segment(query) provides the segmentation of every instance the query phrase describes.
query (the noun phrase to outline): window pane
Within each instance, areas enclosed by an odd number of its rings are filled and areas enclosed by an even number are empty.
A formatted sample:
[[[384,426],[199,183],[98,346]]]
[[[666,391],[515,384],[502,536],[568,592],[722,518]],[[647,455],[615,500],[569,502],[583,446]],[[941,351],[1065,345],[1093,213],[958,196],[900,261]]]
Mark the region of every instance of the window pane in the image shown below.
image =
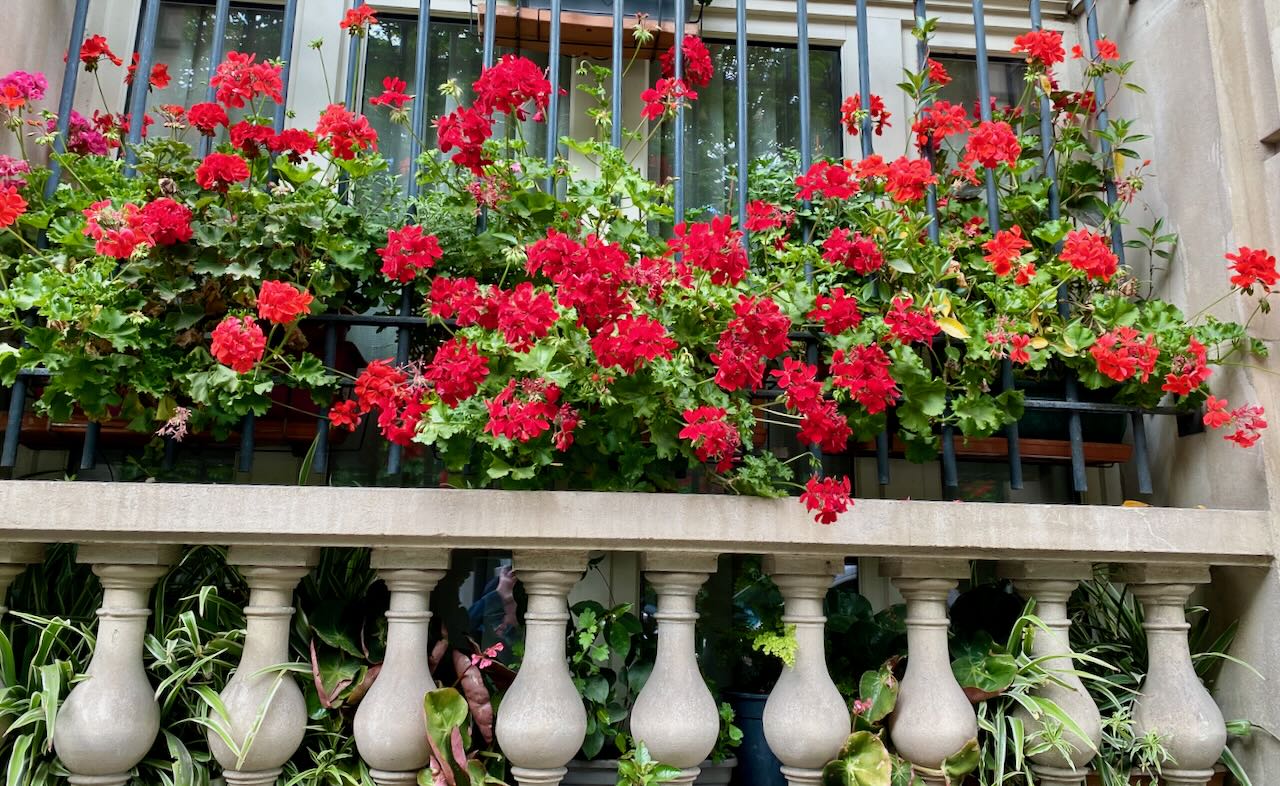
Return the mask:
[[[471,24],[431,19],[427,85],[420,89],[413,81],[418,24],[416,18],[382,16],[379,23],[370,30],[367,46],[362,92],[363,110],[378,133],[380,152],[389,159],[392,172],[404,176],[408,170],[409,129],[392,123],[387,108],[369,105],[369,100],[382,93],[384,78],[397,76],[408,84],[407,92],[426,102],[428,126],[422,142],[433,150],[436,144],[435,119],[453,110],[459,104],[455,98],[441,94],[437,87],[453,78],[462,89],[462,102],[469,102],[472,98],[471,86],[482,70],[482,40]],[[523,126],[523,135],[533,153],[545,151],[547,124],[530,122]],[[567,134],[569,101],[562,97],[559,106],[559,135]],[[547,63],[547,53],[520,52],[526,57],[545,68]],[[571,60],[563,57],[561,67],[562,86],[572,71]],[[504,133],[499,125],[495,130],[495,137]],[[499,56],[510,50],[499,50]]]
[[[735,45],[708,42],[716,72],[710,85],[697,89],[698,98],[685,113],[685,203],[689,210],[709,209],[720,213],[731,209],[737,158],[737,93],[739,82]],[[747,54],[748,102],[748,156],[753,159],[800,148],[799,119],[798,50],[791,46],[749,45]],[[842,149],[839,121],[841,94],[839,52],[833,49],[810,48],[811,150],[814,157],[841,155]],[[662,180],[674,175],[674,122],[668,120],[649,148],[649,176]]]
[[[952,81],[941,89],[939,98],[964,106],[971,114],[978,105],[977,63],[973,57],[936,55],[934,59],[941,63],[952,77]],[[1025,86],[1026,62],[1021,60],[989,59],[988,69],[991,94],[999,106],[1017,104]]]
[[[212,4],[167,1],[160,4],[154,62],[167,64],[172,78],[169,87],[151,92],[148,101],[149,108],[164,104],[178,104],[186,106],[205,101],[211,71],[210,58],[214,44],[215,10]],[[223,52],[236,51],[256,54],[260,60],[279,58],[284,15],[280,8],[233,5],[229,17]]]

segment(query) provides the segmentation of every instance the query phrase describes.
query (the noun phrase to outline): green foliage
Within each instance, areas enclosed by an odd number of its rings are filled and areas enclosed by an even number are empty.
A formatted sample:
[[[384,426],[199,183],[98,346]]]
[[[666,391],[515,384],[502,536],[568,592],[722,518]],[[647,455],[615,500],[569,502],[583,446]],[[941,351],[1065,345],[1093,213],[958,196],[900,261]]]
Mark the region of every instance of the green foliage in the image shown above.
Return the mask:
[[[628,750],[619,758],[617,786],[655,786],[675,780],[680,774],[680,769],[654,760],[642,741],[637,741],[634,747]]]
[[[653,667],[653,641],[644,636],[640,620],[632,613],[630,603],[608,608],[595,601],[581,601],[571,609],[572,623],[567,642],[568,660],[573,681],[583,699],[587,714],[587,729],[580,756],[586,760],[615,758],[630,746],[626,723],[632,703],[643,687]]]

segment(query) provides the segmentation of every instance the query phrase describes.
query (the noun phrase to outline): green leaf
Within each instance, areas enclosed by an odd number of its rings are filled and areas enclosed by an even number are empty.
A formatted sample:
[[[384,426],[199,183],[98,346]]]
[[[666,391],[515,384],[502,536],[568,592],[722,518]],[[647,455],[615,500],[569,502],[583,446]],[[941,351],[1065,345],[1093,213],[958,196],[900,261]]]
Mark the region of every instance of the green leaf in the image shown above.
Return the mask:
[[[957,786],[963,781],[964,776],[976,769],[981,761],[981,752],[976,738],[970,740],[958,751],[945,759],[942,763],[941,769],[948,785],[953,784]]]
[[[880,737],[868,731],[858,731],[850,735],[836,758],[823,768],[821,778],[822,786],[892,786],[892,767],[890,755]]]
[[[965,653],[952,662],[952,671],[958,683],[963,687],[971,687],[987,694],[999,694],[1008,689],[1012,684],[1017,672],[1017,663],[1013,656],[999,651],[984,651],[975,649]]]
[[[868,707],[861,715],[868,722],[873,724],[885,718],[894,710],[900,686],[893,672],[892,663],[886,663],[876,670],[864,672],[860,679],[858,689],[859,697]]]

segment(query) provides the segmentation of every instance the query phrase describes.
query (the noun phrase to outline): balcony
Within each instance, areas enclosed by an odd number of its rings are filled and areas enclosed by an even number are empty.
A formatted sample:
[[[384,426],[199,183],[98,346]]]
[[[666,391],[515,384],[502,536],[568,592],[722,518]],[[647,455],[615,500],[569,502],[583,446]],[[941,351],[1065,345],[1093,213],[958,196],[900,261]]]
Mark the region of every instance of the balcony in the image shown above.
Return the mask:
[[[723,782],[725,753],[741,786],[976,784],[1271,783],[1280,777],[1280,715],[1261,681],[1279,679],[1272,620],[1279,607],[1270,441],[1240,452],[1211,427],[1220,415],[1249,443],[1262,426],[1204,394],[1275,401],[1258,344],[1219,327],[1247,316],[1271,285],[1237,283],[1220,303],[1221,235],[1254,237],[1258,227],[1187,198],[1191,175],[1143,182],[1140,150],[1195,168],[1221,144],[1243,193],[1263,193],[1238,139],[1223,141],[1181,115],[1169,53],[1151,52],[1157,28],[1198,56],[1217,27],[1245,28],[1235,17],[1063,2],[903,2],[718,4],[675,12],[711,42],[707,61],[736,75],[702,89],[710,114],[676,95],[654,110],[630,96],[657,80],[676,25],[659,26],[624,77],[623,56],[642,20],[536,11],[489,1],[475,18],[380,3],[381,27],[335,6],[314,49],[341,94],[329,110],[356,128],[368,113],[383,148],[344,155],[326,134],[297,157],[270,145],[323,94],[303,42],[322,15],[298,5],[145,3],[136,25],[140,73],[188,43],[197,94],[232,40],[280,42],[282,100],[260,106],[262,149],[215,128],[161,182],[138,127],[118,127],[100,177],[128,168],[107,209],[70,197],[96,187],[69,150],[72,106],[85,106],[84,60],[66,64],[49,186],[0,244],[6,294],[0,373],[6,380],[0,511],[0,743],[10,784],[414,784],[581,784],[592,773],[627,784]],[[431,141],[426,79],[471,80],[510,46],[535,59],[551,88],[532,102],[563,138],[510,110],[472,152],[500,159],[533,212],[585,198],[572,169],[608,173],[606,143],[637,160],[628,189],[599,198],[578,219],[626,227],[627,265],[671,258],[674,274],[646,298],[631,279],[628,306],[679,338],[677,350],[608,361],[613,326],[585,326],[588,303],[555,301],[555,327],[528,336],[434,312],[428,267],[374,252],[407,222],[478,258],[480,284],[514,300],[495,248],[512,236],[516,275],[559,297],[571,286],[524,263],[553,224],[580,250],[592,245],[552,217],[520,224],[480,185],[494,182],[494,161],[474,163],[473,212],[450,228],[424,212],[451,178]],[[76,269],[44,254],[110,261],[82,217],[109,229],[163,194],[193,214],[194,240],[141,242],[103,268],[107,281],[140,260],[244,260],[218,243],[303,192],[348,222],[260,247],[324,261],[276,271],[274,283],[318,301],[286,319],[262,311],[267,273],[193,271],[209,292],[176,351],[155,343],[174,377],[120,370],[145,356],[125,325],[146,308],[84,329],[82,367],[48,349],[66,301],[39,298],[42,273]],[[936,179],[901,199],[884,174],[859,174],[858,196],[791,198],[828,156],[849,170],[902,142]],[[721,372],[749,341],[721,346],[735,300],[777,293],[782,351],[761,351],[755,379],[726,384]],[[953,95],[930,89],[935,55],[979,101],[954,148],[909,132],[917,111]],[[485,348],[492,378],[443,403],[462,370],[418,385],[433,351],[461,335]],[[1014,37],[1032,28],[1060,34],[1090,68],[1048,89]],[[735,219],[717,255],[744,252],[741,274],[709,262],[675,282],[694,248],[675,239],[685,220]],[[1162,318],[1163,298],[1213,318],[1215,375],[1178,394],[1157,389],[1194,361],[1195,317]],[[834,382],[844,351],[879,349],[893,394],[855,398]],[[1144,184],[1200,256],[1183,260],[1155,228],[1118,212]],[[478,418],[503,403],[553,405],[531,439],[493,434]],[[619,417],[614,389],[583,371],[633,380],[643,369],[666,413]],[[963,138],[997,121],[1020,128],[1013,156],[965,160]],[[1107,40],[1158,59],[1142,73],[1153,96],[1116,89],[1129,72],[1101,54]],[[74,53],[117,6],[83,0],[58,33]],[[226,322],[267,347],[242,370],[212,349]],[[795,432],[821,400],[857,428],[832,442]],[[1029,235],[1001,274],[984,244],[1017,223],[1062,228]],[[214,150],[246,161],[247,177],[209,187],[192,170]],[[840,98],[884,93],[895,118],[886,138],[873,131],[879,109],[842,116]],[[155,91],[96,90],[114,111],[161,112]],[[835,330],[809,294],[839,300],[857,284],[854,324]],[[1062,256],[1067,225],[1082,227],[1094,258],[1077,267]],[[573,433],[579,414],[590,453],[523,447]],[[797,204],[750,228],[749,196]],[[1107,123],[1126,110],[1158,131],[1149,142]],[[714,423],[733,431],[723,451],[684,429]],[[1044,289],[1036,304],[1018,306],[1013,272]],[[893,332],[892,320],[937,321],[924,338]],[[579,54],[610,62],[614,74],[574,73]],[[750,159],[752,139],[775,133],[779,154]],[[597,89],[601,105],[587,111],[561,87]],[[435,408],[397,436],[407,401]],[[452,113],[469,106],[463,89],[431,98]],[[632,471],[615,438],[653,453]],[[391,384],[374,397],[368,374],[380,357]],[[378,86],[393,61],[416,87]],[[904,69],[921,78],[907,96],[888,95]],[[1075,338],[1117,342],[1095,362]],[[863,271],[868,237],[893,252]],[[477,414],[469,427],[447,419],[468,399]],[[1162,250],[1189,270],[1181,279],[1156,264]],[[761,108],[758,94],[787,93],[795,102]],[[844,251],[824,244],[861,220]],[[687,75],[686,48],[672,48],[671,69]],[[764,461],[761,477],[738,474],[750,456]],[[398,121],[374,113],[400,94]],[[1012,331],[1034,354],[1015,364]],[[847,479],[845,493],[801,484]],[[726,123],[719,137],[703,136],[707,117]],[[226,393],[196,398],[195,378]],[[386,160],[385,183],[360,165]],[[798,395],[810,371],[821,396]],[[984,301],[969,280],[1000,291]],[[1252,333],[1269,342],[1265,312]]]

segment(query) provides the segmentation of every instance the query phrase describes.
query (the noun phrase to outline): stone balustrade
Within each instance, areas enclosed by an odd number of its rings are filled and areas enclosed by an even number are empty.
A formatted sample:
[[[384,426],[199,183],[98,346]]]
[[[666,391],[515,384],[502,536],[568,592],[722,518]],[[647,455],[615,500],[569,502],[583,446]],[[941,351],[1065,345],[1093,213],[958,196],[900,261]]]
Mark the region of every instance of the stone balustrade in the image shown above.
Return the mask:
[[[722,553],[758,553],[785,597],[785,623],[796,626],[796,656],[771,693],[764,714],[764,731],[790,785],[819,784],[822,766],[836,755],[850,730],[850,715],[826,667],[822,598],[846,557],[873,554],[907,603],[908,659],[889,733],[894,746],[929,786],[946,782],[943,762],[977,734],[974,709],[951,673],[947,652],[948,595],[976,559],[994,560],[1023,593],[1035,598],[1048,632],[1035,640],[1033,655],[1059,665],[1066,676],[1043,689],[1085,732],[1070,737],[1073,755],[1041,754],[1032,759],[1040,783],[1082,786],[1100,736],[1099,711],[1069,668],[1067,597],[1096,563],[1113,563],[1144,607],[1152,666],[1134,713],[1137,728],[1159,732],[1172,756],[1163,781],[1178,786],[1207,783],[1226,738],[1223,716],[1192,670],[1184,608],[1195,586],[1209,582],[1209,565],[1265,565],[1272,559],[1266,514],[1237,511],[1063,508],[866,501],[834,526],[820,526],[793,514],[794,502],[652,495],[212,487],[0,483],[0,608],[8,584],[52,542],[75,542],[105,589],[92,662],[59,711],[54,745],[74,784],[122,786],[157,738],[159,710],[143,669],[142,641],[152,587],[178,556],[180,544],[221,543],[250,588],[247,632],[239,667],[220,693],[227,712],[208,739],[228,785],[272,784],[302,740],[307,714],[295,675],[285,669],[293,593],[324,545],[372,546],[374,566],[390,593],[386,658],[354,721],[357,746],[378,786],[415,783],[430,754],[422,724],[422,696],[435,685],[428,663],[428,599],[455,548],[506,548],[529,597],[522,665],[498,709],[496,735],[520,786],[555,786],[584,739],[587,718],[566,664],[565,635],[569,594],[584,573],[589,551],[638,551],[657,598],[658,654],[653,673],[634,705],[630,728],[656,758],[681,769],[679,783],[691,783],[716,740],[717,710],[697,665],[695,597]]]

